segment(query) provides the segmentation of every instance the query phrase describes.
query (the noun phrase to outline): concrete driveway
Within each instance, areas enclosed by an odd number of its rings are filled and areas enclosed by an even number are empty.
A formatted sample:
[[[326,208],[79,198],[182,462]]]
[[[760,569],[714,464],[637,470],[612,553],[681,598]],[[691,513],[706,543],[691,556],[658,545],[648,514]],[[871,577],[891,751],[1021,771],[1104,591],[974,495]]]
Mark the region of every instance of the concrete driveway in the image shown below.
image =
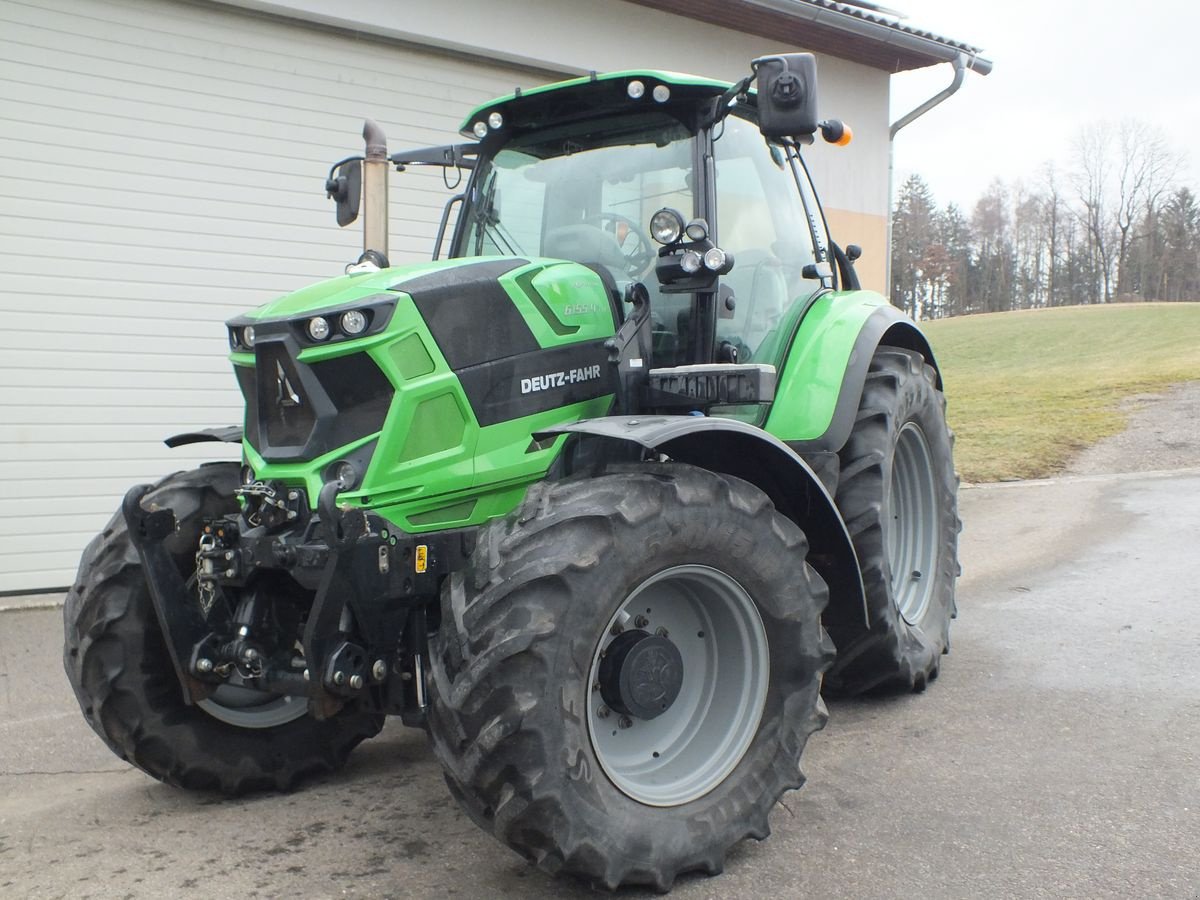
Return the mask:
[[[1200,468],[1173,473],[1089,477],[964,489],[963,577],[951,656],[926,694],[831,704],[831,724],[811,741],[804,760],[810,783],[777,806],[770,840],[737,847],[720,878],[687,877],[675,887],[678,897],[1176,897],[1200,896]],[[83,722],[62,672],[60,611],[47,609],[0,612],[0,897],[591,896],[585,887],[545,878],[477,829],[453,804],[421,733],[395,726],[356,752],[347,770],[292,795],[230,801],[166,788],[115,759]]]

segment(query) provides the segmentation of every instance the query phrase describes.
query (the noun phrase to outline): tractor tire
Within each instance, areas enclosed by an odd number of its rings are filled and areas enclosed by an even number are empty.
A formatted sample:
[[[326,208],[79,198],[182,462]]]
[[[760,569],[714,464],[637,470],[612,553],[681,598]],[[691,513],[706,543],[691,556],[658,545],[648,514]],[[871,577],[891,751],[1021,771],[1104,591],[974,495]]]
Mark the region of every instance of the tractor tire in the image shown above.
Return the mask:
[[[855,695],[873,691],[920,691],[938,675],[941,656],[948,651],[950,621],[956,613],[954,584],[958,575],[957,536],[961,526],[956,507],[957,481],[952,458],[953,436],[945,421],[945,398],[936,386],[936,374],[919,353],[882,345],[872,359],[852,432],[842,451],[835,499],[852,539],[859,560],[869,619],[863,628],[834,635],[839,654],[825,681],[830,694]]]
[[[382,717],[349,709],[323,722],[307,716],[304,702],[263,693],[260,704],[249,689],[235,689],[236,703],[221,699],[224,685],[200,705],[186,705],[125,520],[120,511],[85,549],[76,581],[64,601],[65,670],[88,723],[117,755],[158,780],[187,789],[220,791],[231,796],[264,789],[289,790],[304,777],[340,768],[352,748],[381,729]],[[143,500],[143,505],[173,508],[179,522],[178,532],[166,539],[168,549],[185,576],[193,572],[202,519],[237,511],[233,493],[238,484],[238,465],[217,463],[165,477]]]
[[[819,686],[833,649],[818,620],[828,598],[825,584],[806,562],[807,541],[797,526],[776,512],[766,496],[747,482],[683,465],[643,463],[588,479],[538,483],[516,513],[485,528],[467,570],[451,576],[443,590],[441,625],[430,647],[430,734],[452,792],[477,824],[545,871],[573,875],[607,889],[641,883],[665,892],[684,871],[719,873],[727,851],[746,837],[766,838],[769,813],[782,793],[804,783],[798,763],[807,738],[827,720]]]

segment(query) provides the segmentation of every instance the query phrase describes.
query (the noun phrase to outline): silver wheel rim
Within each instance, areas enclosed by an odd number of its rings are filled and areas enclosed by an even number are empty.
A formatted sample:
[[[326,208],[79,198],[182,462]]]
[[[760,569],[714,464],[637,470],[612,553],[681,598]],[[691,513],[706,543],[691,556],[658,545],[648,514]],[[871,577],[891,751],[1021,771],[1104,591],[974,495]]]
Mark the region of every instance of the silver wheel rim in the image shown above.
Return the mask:
[[[892,593],[901,616],[911,625],[919,623],[927,609],[934,588],[938,527],[937,496],[933,476],[932,456],[924,433],[915,423],[909,422],[902,427],[898,437],[894,457],[889,495],[890,511],[890,526],[887,538],[888,559],[890,563]]]
[[[708,566],[688,565],[669,568],[646,580],[632,592],[609,621],[596,648],[589,673],[588,726],[593,749],[603,771],[618,789],[641,804],[663,807],[681,805],[701,797],[717,787],[740,762],[758,730],[766,699],[769,676],[769,650],[765,628],[753,599],[735,579]],[[649,720],[624,717],[606,707],[598,687],[601,655],[614,638],[614,626],[633,627],[640,617],[646,617],[648,634],[663,633],[674,643],[682,658],[683,680],[678,696],[666,711]]]
[[[292,721],[306,714],[307,702],[305,698],[273,694],[233,684],[224,684],[217,687],[210,697],[196,704],[209,715],[225,723],[242,728],[259,729],[276,727]]]

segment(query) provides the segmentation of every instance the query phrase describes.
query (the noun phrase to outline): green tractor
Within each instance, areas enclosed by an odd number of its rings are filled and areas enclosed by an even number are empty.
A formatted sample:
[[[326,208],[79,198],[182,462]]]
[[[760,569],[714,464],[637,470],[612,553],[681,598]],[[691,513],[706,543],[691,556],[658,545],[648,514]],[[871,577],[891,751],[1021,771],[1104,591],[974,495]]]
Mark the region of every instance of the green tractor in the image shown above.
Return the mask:
[[[454,796],[480,826],[538,866],[607,887],[644,883],[665,891],[682,871],[719,872],[731,845],[768,836],[768,814],[783,792],[801,786],[800,753],[827,716],[821,694],[923,689],[937,674],[955,607],[957,490],[938,368],[921,331],[879,295],[861,290],[852,265],[858,249],[832,243],[800,154],[801,144],[849,137],[840,121],[817,119],[812,55],[766,56],[737,84],[651,71],[594,75],[513,94],[472,111],[462,129],[471,142],[389,155],[381,131],[367,122],[365,155],[335,165],[327,184],[342,224],[364,218],[364,253],[345,275],[293,292],[228,323],[230,358],[245,400],[244,425],[168,438],[241,442],[243,463],[214,462],[130,490],[112,522],[87,548],[65,606],[66,669],[88,722],[117,754],[162,782],[227,793],[290,788],[305,777],[334,769],[391,714],[427,732]],[[387,173],[418,164],[470,173],[464,191],[448,201],[432,262],[394,267],[387,262]]]

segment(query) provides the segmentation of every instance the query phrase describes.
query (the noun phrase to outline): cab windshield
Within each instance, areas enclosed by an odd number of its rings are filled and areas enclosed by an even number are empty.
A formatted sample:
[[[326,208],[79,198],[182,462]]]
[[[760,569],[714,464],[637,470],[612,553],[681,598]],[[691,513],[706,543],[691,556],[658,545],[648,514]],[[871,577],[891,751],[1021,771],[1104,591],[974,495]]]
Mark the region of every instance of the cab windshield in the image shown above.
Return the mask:
[[[693,135],[677,120],[663,112],[653,111],[634,116],[624,115],[539,131],[536,135],[516,138],[491,158],[483,161],[474,180],[455,256],[506,255],[567,259],[589,266],[620,291],[631,281],[642,281],[654,292],[656,281],[653,270],[657,249],[646,232],[650,217],[665,205],[694,216],[692,167]]]

